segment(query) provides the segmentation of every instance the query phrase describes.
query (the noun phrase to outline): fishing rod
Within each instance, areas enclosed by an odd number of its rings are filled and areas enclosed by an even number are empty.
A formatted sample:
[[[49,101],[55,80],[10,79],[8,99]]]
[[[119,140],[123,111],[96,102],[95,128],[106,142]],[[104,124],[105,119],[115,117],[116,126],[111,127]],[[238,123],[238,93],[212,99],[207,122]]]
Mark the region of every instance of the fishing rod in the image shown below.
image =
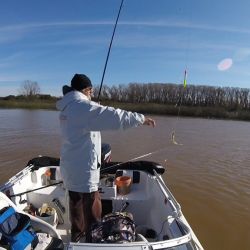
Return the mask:
[[[23,192],[12,195],[9,195],[10,198],[15,197],[21,196],[28,193],[43,189],[48,188],[48,187],[58,185],[63,183],[63,181],[60,181],[58,182],[44,186],[30,190]]]
[[[116,29],[120,14],[123,4],[124,0],[122,0],[120,5],[118,13],[114,27],[113,32],[109,46],[108,52],[106,58],[105,64],[103,72],[100,86],[98,95],[97,100],[98,103],[99,101],[99,100],[101,92],[104,79],[105,74],[108,61],[112,45],[114,36],[115,34]]]
[[[110,170],[119,166],[121,166],[130,162],[131,162],[147,157],[152,155],[163,151],[167,149],[169,147],[166,147],[159,149],[155,151],[150,152],[139,156],[137,156],[134,158],[128,160],[124,162],[120,162],[108,167],[104,168],[100,170],[101,173],[107,171],[105,170]]]

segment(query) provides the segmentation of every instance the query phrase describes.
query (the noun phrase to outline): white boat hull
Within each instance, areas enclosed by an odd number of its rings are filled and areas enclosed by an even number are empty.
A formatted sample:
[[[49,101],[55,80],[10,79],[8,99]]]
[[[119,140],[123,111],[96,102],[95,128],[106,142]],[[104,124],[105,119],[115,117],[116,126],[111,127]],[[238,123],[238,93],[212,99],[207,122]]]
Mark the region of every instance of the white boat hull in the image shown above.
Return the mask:
[[[54,237],[62,239],[65,249],[77,250],[100,249],[129,249],[133,250],[158,249],[171,249],[171,246],[181,250],[198,249],[203,249],[201,245],[181,211],[180,206],[167,187],[157,169],[152,169],[149,171],[143,171],[139,168],[129,166],[125,167],[121,164],[117,164],[114,174],[103,174],[100,184],[100,191],[103,202],[103,207],[106,213],[120,211],[124,204],[128,204],[126,211],[132,214],[136,227],[136,241],[124,243],[85,243],[83,238],[82,242],[76,243],[70,242],[70,224],[68,208],[68,198],[67,191],[61,182],[60,170],[60,166],[44,166],[35,170],[32,164],[13,177],[0,188],[2,192],[0,198],[0,209],[7,205],[12,206],[19,212],[23,213],[29,204],[40,209],[45,202],[56,209],[57,213],[57,220],[49,221],[44,221],[44,218],[30,215],[32,225],[36,230],[40,229]],[[117,174],[125,176],[129,176],[133,179],[129,194],[124,195],[118,193],[116,184],[109,181],[111,177],[115,178]],[[49,171],[53,171],[53,178],[49,175],[45,175]],[[53,201],[55,198],[59,203],[59,209]],[[147,235],[147,230],[151,230],[155,234]]]

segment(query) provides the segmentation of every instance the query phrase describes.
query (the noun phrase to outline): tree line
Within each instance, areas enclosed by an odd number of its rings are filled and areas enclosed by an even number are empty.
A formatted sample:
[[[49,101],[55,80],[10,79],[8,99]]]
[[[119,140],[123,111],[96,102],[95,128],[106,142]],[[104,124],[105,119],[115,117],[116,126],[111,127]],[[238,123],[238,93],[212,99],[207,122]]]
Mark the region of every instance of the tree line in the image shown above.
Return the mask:
[[[18,88],[19,95],[15,96],[16,95],[9,95],[4,97],[0,97],[0,100],[13,101],[13,100],[20,101],[33,101],[38,100],[43,101],[41,100],[50,101],[54,101],[58,98],[52,96],[48,94],[41,94],[41,89],[37,81],[25,80],[21,85],[19,89]]]
[[[110,86],[108,85],[103,85],[100,98],[101,101],[111,101],[123,103],[133,103],[137,104],[142,103],[151,103],[171,105],[175,106],[198,107],[209,107],[222,108],[230,112],[241,110],[248,111],[250,108],[250,89],[245,88],[227,87],[220,87],[200,85],[188,85],[184,88],[183,84],[161,83],[131,83],[129,84],[122,84]],[[25,80],[19,90],[20,95],[16,96],[12,95],[0,98],[4,100],[23,100],[21,99],[30,100],[41,100],[54,101],[59,99],[48,94],[41,94],[41,90],[39,85],[36,81]],[[100,88],[97,85],[94,89],[94,100],[96,99]]]
[[[250,89],[245,88],[227,87],[220,87],[196,85],[188,85],[184,88],[183,84],[172,84],[168,83],[164,84],[160,83],[148,83],[144,84],[140,83],[129,83],[131,84],[112,86],[104,85],[101,94],[101,100],[110,100],[127,103],[155,103],[171,105],[179,105],[197,107],[197,106],[206,107],[222,107],[229,111],[244,110],[250,110]],[[94,93],[96,98],[99,90],[97,86]]]

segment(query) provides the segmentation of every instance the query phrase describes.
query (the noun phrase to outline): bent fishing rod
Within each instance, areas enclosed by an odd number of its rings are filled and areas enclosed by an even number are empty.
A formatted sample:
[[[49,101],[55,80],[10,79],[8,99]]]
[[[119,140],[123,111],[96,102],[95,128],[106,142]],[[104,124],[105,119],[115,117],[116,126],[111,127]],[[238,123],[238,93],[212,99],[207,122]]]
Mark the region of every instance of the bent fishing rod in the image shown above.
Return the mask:
[[[140,159],[148,157],[161,152],[167,149],[169,147],[166,147],[159,149],[139,156],[137,156],[124,162],[120,162],[116,163],[115,164],[104,168],[100,170],[101,173],[105,172],[107,170],[112,170],[112,169],[117,167],[120,166],[127,164],[127,163],[136,161]]]
[[[104,79],[107,66],[112,45],[114,36],[115,34],[116,29],[120,14],[123,4],[124,0],[122,0],[120,5],[118,13],[114,27],[111,39],[109,46],[108,52],[106,58],[105,64],[103,72],[100,86],[98,95],[97,100],[98,103],[99,101],[101,92]]]

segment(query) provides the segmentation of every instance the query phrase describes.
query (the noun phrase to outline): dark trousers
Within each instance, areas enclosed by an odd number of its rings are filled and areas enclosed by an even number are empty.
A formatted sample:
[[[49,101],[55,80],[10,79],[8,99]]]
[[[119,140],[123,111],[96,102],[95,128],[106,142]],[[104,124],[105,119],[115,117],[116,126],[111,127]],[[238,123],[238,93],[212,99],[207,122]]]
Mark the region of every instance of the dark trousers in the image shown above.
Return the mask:
[[[98,191],[90,193],[81,193],[69,191],[69,204],[71,223],[71,242],[75,242],[79,241],[82,236],[86,235],[86,241],[89,241],[89,235],[92,224],[101,220],[102,207],[100,195]]]

